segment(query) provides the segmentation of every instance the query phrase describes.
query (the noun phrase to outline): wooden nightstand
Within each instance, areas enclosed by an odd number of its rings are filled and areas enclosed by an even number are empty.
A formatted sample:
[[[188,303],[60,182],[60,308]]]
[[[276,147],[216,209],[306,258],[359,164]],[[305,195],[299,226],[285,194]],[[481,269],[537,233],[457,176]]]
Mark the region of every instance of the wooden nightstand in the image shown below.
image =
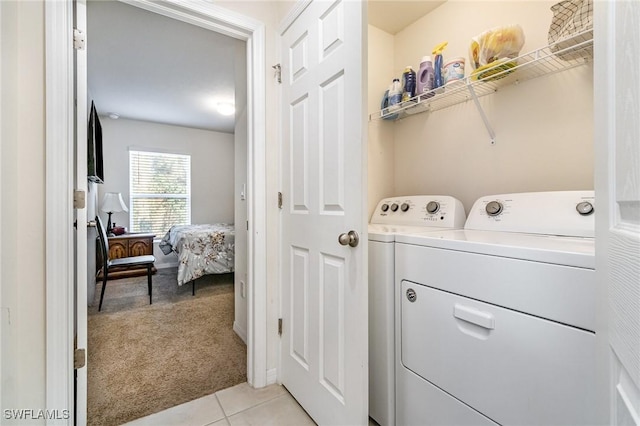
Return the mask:
[[[147,255],[153,255],[153,240],[156,235],[149,233],[127,233],[119,236],[108,237],[109,249],[109,256],[111,260],[119,258]],[[146,276],[146,267],[142,267],[118,268],[114,267],[110,268],[109,272],[108,279],[114,279],[137,276]],[[99,241],[97,241],[97,267],[99,271],[97,278],[102,280],[102,267],[103,263]],[[156,268],[152,267],[152,272],[156,273]]]

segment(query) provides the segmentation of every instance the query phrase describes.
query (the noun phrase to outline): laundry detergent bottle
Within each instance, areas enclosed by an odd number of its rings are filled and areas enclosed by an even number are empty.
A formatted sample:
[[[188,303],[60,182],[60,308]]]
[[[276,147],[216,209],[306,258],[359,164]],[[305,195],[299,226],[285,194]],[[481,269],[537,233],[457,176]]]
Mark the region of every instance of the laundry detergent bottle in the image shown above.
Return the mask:
[[[434,88],[434,79],[435,77],[433,64],[430,56],[424,56],[422,59],[417,77],[417,93],[420,100],[432,97],[435,93],[431,92]]]
[[[388,103],[390,111],[394,111],[398,109],[402,100],[402,86],[398,78],[394,78],[392,83],[389,87],[388,92]]]
[[[435,47],[433,51],[434,59],[434,88],[441,88],[445,84],[444,80],[443,71],[443,61],[442,52],[448,44],[448,42],[443,42]]]
[[[406,102],[416,96],[416,73],[409,64],[405,69],[402,76],[403,78],[403,85],[402,102]]]

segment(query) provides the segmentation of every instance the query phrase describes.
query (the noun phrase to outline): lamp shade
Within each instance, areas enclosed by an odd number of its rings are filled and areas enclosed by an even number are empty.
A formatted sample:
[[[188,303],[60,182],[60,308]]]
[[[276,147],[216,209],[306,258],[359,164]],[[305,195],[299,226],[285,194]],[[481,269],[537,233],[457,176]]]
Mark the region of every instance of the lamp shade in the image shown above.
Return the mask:
[[[121,193],[112,192],[108,192],[104,194],[101,205],[101,209],[103,212],[114,213],[123,212],[128,212],[128,209],[123,200]]]

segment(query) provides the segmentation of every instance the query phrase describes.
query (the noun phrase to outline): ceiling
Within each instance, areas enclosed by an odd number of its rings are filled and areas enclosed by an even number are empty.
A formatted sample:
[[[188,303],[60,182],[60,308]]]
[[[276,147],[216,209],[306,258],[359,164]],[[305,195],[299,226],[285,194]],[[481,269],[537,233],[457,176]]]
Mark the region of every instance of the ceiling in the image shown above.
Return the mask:
[[[90,98],[94,100],[100,116],[115,113],[124,118],[232,133],[234,129],[234,115],[224,116],[216,111],[216,102],[234,103],[236,78],[235,61],[237,51],[244,52],[244,42],[202,28],[169,18],[117,1],[89,1],[87,7],[88,88]],[[245,69],[237,71],[243,76],[238,80],[244,82]]]
[[[368,0],[368,19],[370,24],[391,34],[394,35],[406,27],[419,19],[445,2],[447,0],[415,0],[411,1],[405,0]]]
[[[117,114],[119,117],[230,133],[234,132],[234,116],[223,116],[216,111],[216,102],[235,103],[236,80],[245,85],[245,69],[235,70],[235,59],[238,53],[244,54],[245,42],[238,40],[117,1],[91,0],[87,2],[88,85],[90,98],[94,101],[100,115]],[[391,34],[395,34],[445,1],[369,0],[369,23]]]

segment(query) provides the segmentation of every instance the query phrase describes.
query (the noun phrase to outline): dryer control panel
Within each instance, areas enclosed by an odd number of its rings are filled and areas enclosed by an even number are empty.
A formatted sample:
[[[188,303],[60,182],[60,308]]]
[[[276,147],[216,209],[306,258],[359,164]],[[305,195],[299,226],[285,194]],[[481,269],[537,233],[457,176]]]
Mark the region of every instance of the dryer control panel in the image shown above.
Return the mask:
[[[552,192],[536,192],[493,195],[482,197],[475,202],[470,212],[464,229],[494,231],[513,232],[582,237],[594,237],[595,229],[595,200],[594,191],[554,191]]]
[[[379,202],[371,218],[370,224],[382,224],[416,226],[426,226],[454,228],[463,228],[466,217],[463,205],[459,200],[451,196],[429,195],[420,195],[418,196],[404,196],[385,198]]]

